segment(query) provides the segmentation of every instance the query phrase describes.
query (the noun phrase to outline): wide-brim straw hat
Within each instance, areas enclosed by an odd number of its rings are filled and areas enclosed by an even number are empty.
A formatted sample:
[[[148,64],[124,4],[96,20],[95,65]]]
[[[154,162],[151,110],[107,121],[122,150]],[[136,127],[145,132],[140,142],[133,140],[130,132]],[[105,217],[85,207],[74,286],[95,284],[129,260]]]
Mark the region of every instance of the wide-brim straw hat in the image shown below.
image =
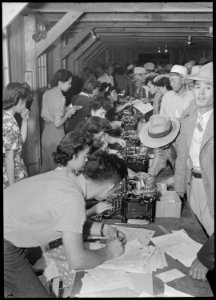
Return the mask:
[[[161,79],[164,78],[169,78],[169,74],[161,74],[157,76],[153,79],[154,84],[155,83]]]
[[[139,133],[139,136],[140,140],[144,146],[151,148],[155,148],[162,147],[169,144],[170,143],[176,138],[179,132],[180,128],[180,122],[178,119],[174,118],[170,118],[167,116],[160,114],[156,114],[152,116],[151,115],[149,122],[145,124],[142,128]]]
[[[187,76],[185,76],[185,80],[195,80],[209,82],[213,82],[213,62],[211,62],[201,67],[200,68],[197,72],[196,74],[192,74]]]

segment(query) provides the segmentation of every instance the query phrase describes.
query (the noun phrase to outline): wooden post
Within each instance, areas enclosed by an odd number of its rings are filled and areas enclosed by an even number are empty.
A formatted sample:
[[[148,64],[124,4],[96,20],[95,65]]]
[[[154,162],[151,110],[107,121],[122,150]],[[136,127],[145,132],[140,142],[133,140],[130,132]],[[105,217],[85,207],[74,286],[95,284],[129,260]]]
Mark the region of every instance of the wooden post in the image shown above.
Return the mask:
[[[28,122],[28,131],[27,138],[26,142],[24,146],[24,153],[28,171],[29,176],[39,173],[40,167],[40,132],[39,117],[40,119],[39,110],[39,102],[37,90],[38,89],[37,80],[37,68],[36,51],[35,42],[32,38],[32,36],[35,32],[36,28],[36,21],[34,15],[29,14],[29,15],[24,17],[25,51],[25,70],[28,77],[29,82],[32,86],[31,87],[34,93],[33,101],[31,107],[31,111],[30,118]]]

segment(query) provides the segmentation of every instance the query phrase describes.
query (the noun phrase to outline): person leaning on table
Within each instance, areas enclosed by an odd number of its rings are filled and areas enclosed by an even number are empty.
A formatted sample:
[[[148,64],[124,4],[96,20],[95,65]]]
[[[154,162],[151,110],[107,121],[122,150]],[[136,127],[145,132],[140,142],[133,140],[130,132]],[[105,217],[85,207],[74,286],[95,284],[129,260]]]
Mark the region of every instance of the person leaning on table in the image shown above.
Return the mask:
[[[213,63],[211,62],[201,67],[196,74],[186,76],[184,80],[193,80],[194,84],[193,88],[193,92],[195,99],[191,104],[187,114],[186,112],[181,121],[181,127],[180,134],[176,142],[177,148],[177,156],[174,179],[176,192],[182,197],[187,193],[187,199],[190,206],[209,237],[213,235],[214,231],[214,153],[213,146],[214,142],[213,123]],[[206,280],[206,274],[208,270],[214,268],[212,256],[215,249],[209,250],[211,254],[203,259],[203,255],[199,255],[192,265],[190,271],[191,277],[198,279]],[[205,249],[209,245],[214,245],[207,240],[207,245],[204,245]],[[206,264],[207,259],[210,263]]]
[[[85,165],[84,172],[77,176],[68,170],[68,168],[58,168],[49,172],[33,176],[16,183],[4,190],[4,287],[11,292],[13,296],[22,298],[29,297],[48,297],[49,295],[36,275],[25,256],[25,248],[43,246],[50,242],[62,237],[65,252],[70,269],[79,270],[83,270],[93,268],[98,265],[109,259],[120,256],[124,251],[124,245],[125,239],[124,234],[108,225],[95,222],[90,223],[86,223],[86,216],[85,201],[94,198],[101,201],[113,193],[123,178],[127,176],[127,167],[124,161],[115,155],[99,150],[92,154]],[[87,232],[92,235],[105,236],[108,240],[104,248],[97,250],[91,250],[84,248],[83,239],[83,233]]]

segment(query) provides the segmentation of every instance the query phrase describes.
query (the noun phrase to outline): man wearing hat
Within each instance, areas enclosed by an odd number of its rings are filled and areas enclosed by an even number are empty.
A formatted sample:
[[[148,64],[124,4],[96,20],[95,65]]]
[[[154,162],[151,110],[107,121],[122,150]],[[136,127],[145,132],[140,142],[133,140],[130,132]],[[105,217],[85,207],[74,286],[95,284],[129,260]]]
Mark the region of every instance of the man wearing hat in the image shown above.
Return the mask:
[[[137,99],[143,99],[147,97],[147,94],[146,89],[144,85],[146,73],[146,70],[142,67],[135,67],[133,73],[132,77],[133,83],[133,97]]]
[[[163,97],[161,103],[160,113],[168,116],[171,117],[181,118],[182,114],[183,111],[188,107],[190,103],[194,98],[193,94],[184,83],[184,78],[187,74],[187,69],[185,66],[179,65],[174,65],[171,70],[169,76],[170,84],[173,90],[166,93]]]
[[[149,177],[154,177],[158,175],[161,171],[167,167],[167,163],[169,162],[174,170],[174,166],[175,168],[176,153],[175,149],[172,143],[173,143],[177,136],[179,132],[180,128],[180,123],[178,119],[174,118],[170,118],[164,115],[158,114],[154,114],[156,115],[151,116],[149,122],[145,124],[139,133],[139,138],[143,145],[149,148],[152,148],[154,152],[154,158],[152,163],[148,171]]]
[[[155,64],[151,62],[148,62],[144,64],[144,69],[146,70],[147,74],[153,72],[155,72]]]
[[[201,67],[196,74],[187,76],[185,80],[193,80],[194,83],[193,92],[195,100],[190,104],[191,108],[182,120],[180,134],[176,142],[177,146],[177,156],[175,174],[175,189],[181,197],[186,193],[189,204],[208,236],[214,239],[212,236],[214,233],[214,155],[213,146],[214,142],[213,125],[213,62]],[[214,251],[213,247],[214,243],[207,241],[207,245],[208,251],[202,251],[198,253],[198,257],[193,263],[191,267],[190,274],[193,278],[206,280],[207,271],[214,268]],[[201,253],[211,253],[207,256]]]

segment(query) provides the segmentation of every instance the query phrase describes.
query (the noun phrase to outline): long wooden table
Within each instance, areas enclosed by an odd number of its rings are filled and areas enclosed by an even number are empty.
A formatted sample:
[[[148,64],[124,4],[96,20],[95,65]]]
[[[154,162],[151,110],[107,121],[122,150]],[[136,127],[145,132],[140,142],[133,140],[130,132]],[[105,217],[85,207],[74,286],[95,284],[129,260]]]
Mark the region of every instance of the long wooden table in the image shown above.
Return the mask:
[[[181,218],[155,218],[155,222],[144,225],[134,225],[122,223],[122,226],[141,228],[149,229],[155,231],[154,236],[157,236],[169,233],[174,230],[184,229],[191,238],[198,242],[203,244],[207,239],[207,238],[201,226],[194,215],[189,206],[185,204],[182,211]],[[164,284],[159,278],[155,277],[156,274],[175,268],[184,273],[186,276],[172,281],[167,283],[170,286],[180,291],[191,295],[197,297],[214,297],[208,281],[200,281],[193,279],[189,276],[189,268],[185,267],[182,263],[165,254],[168,266],[162,269],[158,269],[158,270],[152,273],[153,281],[153,292],[155,296],[164,292]],[[81,280],[86,272],[76,272],[76,278],[73,287],[71,297],[77,296],[76,295],[81,290],[82,284]],[[121,220],[117,219],[107,219],[102,221],[109,224],[121,223]]]

